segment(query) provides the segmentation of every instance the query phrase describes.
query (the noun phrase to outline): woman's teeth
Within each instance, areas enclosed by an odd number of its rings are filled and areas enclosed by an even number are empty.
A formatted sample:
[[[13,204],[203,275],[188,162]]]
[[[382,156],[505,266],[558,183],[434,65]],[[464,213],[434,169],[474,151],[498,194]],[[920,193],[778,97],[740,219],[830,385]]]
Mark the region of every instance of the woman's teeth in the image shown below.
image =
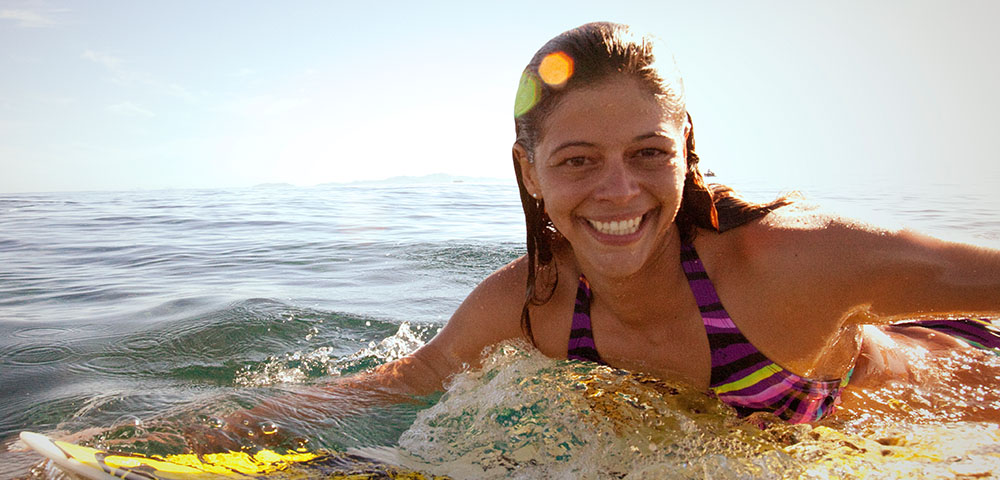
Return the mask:
[[[603,234],[616,235],[628,235],[636,232],[641,224],[643,216],[640,216],[635,218],[621,221],[602,222],[588,219],[588,221],[593,228]]]

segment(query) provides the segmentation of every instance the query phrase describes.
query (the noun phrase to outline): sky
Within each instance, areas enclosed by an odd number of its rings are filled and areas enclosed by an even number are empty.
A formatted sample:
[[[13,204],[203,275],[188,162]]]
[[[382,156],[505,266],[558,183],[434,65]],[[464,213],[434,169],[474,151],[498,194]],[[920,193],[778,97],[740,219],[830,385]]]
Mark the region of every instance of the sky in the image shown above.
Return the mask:
[[[915,182],[992,187],[1000,177],[1000,163],[993,145],[1000,102],[1000,67],[995,53],[1000,43],[1000,1],[673,1],[337,2],[188,1],[146,2],[97,0],[90,2],[0,0],[0,193],[178,188],[226,188],[268,183],[305,185],[441,173],[464,176],[510,178],[514,94],[522,68],[545,40],[590,20],[617,21],[657,34],[670,47],[682,72],[703,166],[729,178],[762,178],[789,183],[883,182],[887,189]]]

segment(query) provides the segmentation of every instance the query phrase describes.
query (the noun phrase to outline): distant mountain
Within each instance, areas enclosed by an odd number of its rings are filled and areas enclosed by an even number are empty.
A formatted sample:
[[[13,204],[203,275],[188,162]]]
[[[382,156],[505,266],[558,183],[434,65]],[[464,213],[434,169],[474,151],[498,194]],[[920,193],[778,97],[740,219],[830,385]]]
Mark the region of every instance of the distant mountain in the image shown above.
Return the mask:
[[[347,182],[334,182],[324,183],[316,186],[343,185],[389,185],[412,184],[429,184],[452,183],[506,183],[512,181],[508,179],[485,177],[480,177],[458,176],[440,173],[419,176],[398,176],[377,180],[366,180]]]
[[[251,188],[262,188],[260,189],[267,188],[294,188],[295,185],[287,183],[275,182],[270,183],[263,183],[255,185]]]

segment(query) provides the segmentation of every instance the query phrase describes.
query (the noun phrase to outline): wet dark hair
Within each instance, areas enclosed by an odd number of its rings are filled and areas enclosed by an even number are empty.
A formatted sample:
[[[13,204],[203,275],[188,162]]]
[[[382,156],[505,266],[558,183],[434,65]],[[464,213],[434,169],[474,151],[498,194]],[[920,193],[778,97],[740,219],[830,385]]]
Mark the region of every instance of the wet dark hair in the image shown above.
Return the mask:
[[[534,162],[534,151],[543,134],[543,124],[568,92],[623,76],[632,79],[657,99],[664,111],[681,126],[692,119],[686,110],[683,83],[671,56],[659,61],[654,54],[654,39],[650,36],[636,36],[626,25],[599,22],[586,24],[563,33],[549,41],[537,52],[523,71],[515,103],[516,142],[525,150],[529,161]],[[687,168],[681,203],[675,222],[684,241],[691,241],[699,228],[715,231],[723,231],[764,215],[772,209],[788,203],[782,200],[760,205],[742,201],[730,188],[719,185],[707,186],[699,170],[692,122],[685,146]],[[521,321],[524,334],[535,344],[531,329],[530,306],[546,304],[554,291],[559,278],[553,264],[553,246],[564,240],[545,213],[544,200],[536,200],[527,192],[523,179],[519,159],[514,156],[514,167],[526,222],[528,275]],[[563,65],[553,79],[543,66],[547,61]]]

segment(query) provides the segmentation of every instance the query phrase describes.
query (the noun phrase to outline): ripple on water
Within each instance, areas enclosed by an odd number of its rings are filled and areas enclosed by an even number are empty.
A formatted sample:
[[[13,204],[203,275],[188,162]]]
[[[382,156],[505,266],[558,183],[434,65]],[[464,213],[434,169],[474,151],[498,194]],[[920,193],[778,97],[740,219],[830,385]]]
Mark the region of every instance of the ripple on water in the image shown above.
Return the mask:
[[[69,366],[70,370],[77,373],[88,374],[92,374],[96,373],[104,375],[117,376],[130,376],[135,374],[135,367],[132,360],[126,357],[120,356],[114,356],[99,355],[95,356],[91,356],[82,361]]]
[[[73,329],[62,327],[25,327],[13,331],[10,335],[16,338],[34,339],[58,337],[64,337],[71,333]]]
[[[155,335],[143,335],[141,336],[133,336],[127,337],[119,342],[117,342],[117,348],[126,352],[137,354],[148,352],[153,350],[160,346],[162,340]]]
[[[70,346],[64,343],[52,343],[41,345],[36,344],[30,345],[16,345],[0,349],[0,362],[15,366],[28,366],[47,365],[66,362],[69,359],[77,354]]]

